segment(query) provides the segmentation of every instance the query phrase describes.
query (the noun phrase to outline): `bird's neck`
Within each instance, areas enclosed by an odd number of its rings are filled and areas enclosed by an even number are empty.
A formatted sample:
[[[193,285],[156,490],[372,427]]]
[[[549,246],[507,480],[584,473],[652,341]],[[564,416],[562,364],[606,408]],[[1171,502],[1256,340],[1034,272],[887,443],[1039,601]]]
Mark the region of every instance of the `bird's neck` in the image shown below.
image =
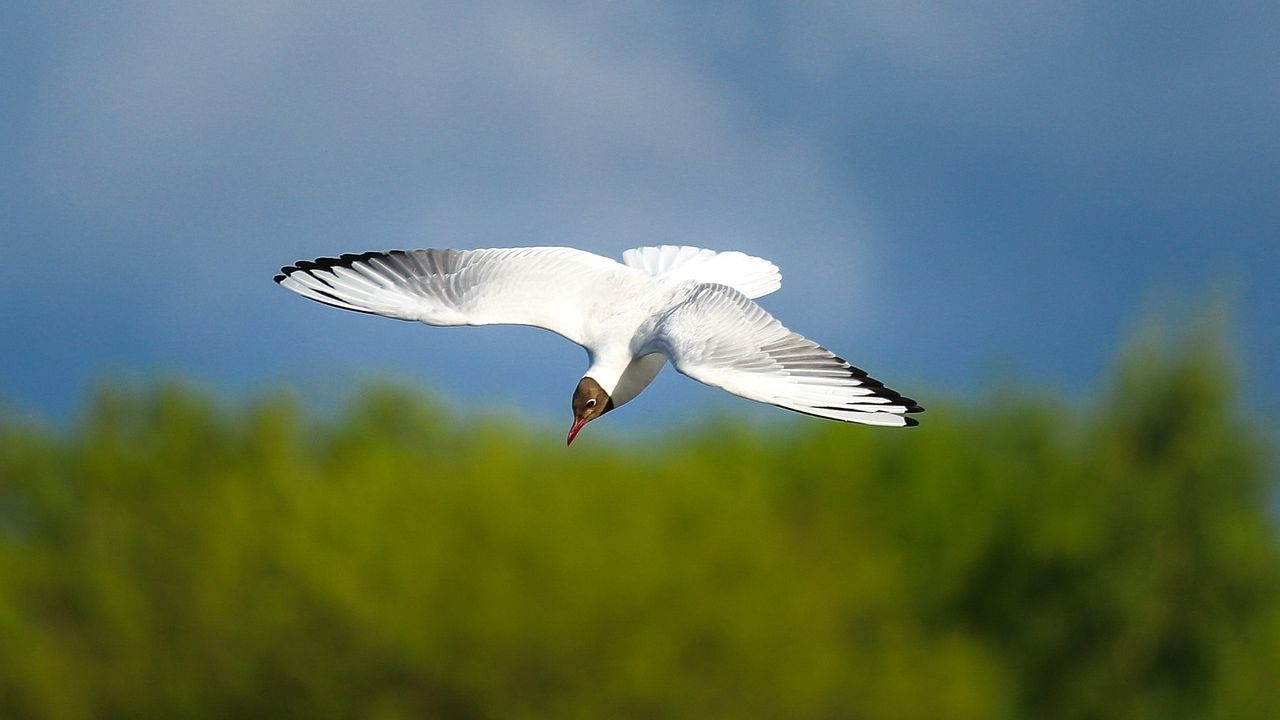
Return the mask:
[[[639,357],[611,358],[595,358],[584,376],[593,378],[610,397],[615,407],[621,406],[635,397],[651,382],[665,363],[665,357],[660,354],[654,353]]]
[[[630,358],[625,358],[614,356],[593,356],[591,364],[583,376],[593,378],[606,393],[612,397],[626,369],[630,362]]]

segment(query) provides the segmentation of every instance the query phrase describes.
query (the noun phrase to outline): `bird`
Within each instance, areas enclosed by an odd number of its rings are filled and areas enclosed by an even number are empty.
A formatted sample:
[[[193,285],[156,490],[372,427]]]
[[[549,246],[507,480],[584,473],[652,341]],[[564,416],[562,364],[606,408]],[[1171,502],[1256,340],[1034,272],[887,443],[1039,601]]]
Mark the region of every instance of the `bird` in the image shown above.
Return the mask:
[[[737,251],[718,251],[690,246],[662,245],[625,250],[620,261],[571,247],[520,247],[465,250],[435,249],[373,251],[298,261],[281,269],[274,282],[301,296],[337,308],[437,326],[521,325],[547,329],[585,348],[590,364],[571,395],[573,422],[566,438],[569,446],[584,426],[634,399],[669,361],[678,373],[745,398],[824,419],[881,426],[915,426],[922,407],[815,342],[790,330],[754,300],[781,288],[781,274],[775,263]]]

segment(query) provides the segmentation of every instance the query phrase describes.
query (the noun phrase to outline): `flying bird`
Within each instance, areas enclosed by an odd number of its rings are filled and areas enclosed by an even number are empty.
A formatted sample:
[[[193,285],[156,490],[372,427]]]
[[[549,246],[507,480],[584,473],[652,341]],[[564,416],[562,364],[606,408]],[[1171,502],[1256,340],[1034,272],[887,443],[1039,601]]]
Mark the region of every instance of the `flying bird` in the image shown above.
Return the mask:
[[[736,251],[719,252],[694,247],[667,245],[626,250],[622,262],[568,247],[499,248],[470,250],[434,249],[378,251],[305,261],[284,267],[274,281],[299,295],[338,308],[438,326],[511,324],[545,328],[587,349],[590,365],[572,394],[573,423],[566,439],[569,445],[585,424],[634,399],[669,361],[677,371],[703,383],[752,400],[827,419],[884,426],[912,426],[923,408],[809,339],[787,329],[753,300],[781,288],[781,275],[774,263]]]

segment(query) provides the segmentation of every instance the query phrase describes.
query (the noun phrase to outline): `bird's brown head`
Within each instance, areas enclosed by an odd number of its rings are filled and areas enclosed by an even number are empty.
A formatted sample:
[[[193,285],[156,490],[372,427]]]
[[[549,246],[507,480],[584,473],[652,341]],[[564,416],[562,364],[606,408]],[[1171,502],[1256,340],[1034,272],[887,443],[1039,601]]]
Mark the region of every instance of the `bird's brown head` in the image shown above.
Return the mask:
[[[574,392],[572,400],[572,408],[574,415],[574,422],[568,434],[567,445],[572,443],[575,437],[586,423],[606,413],[614,407],[613,401],[596,380],[590,377],[584,377],[577,386]]]

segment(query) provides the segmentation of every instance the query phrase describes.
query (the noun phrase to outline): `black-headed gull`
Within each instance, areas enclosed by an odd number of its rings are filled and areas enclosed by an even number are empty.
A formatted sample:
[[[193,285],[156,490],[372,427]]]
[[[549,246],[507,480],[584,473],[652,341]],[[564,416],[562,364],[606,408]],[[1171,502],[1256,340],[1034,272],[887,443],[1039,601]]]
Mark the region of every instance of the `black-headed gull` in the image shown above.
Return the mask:
[[[885,426],[910,426],[918,423],[906,414],[923,411],[916,402],[897,393],[819,345],[791,331],[752,300],[781,287],[780,270],[771,262],[744,254],[670,245],[626,250],[622,263],[585,251],[563,247],[500,248],[472,250],[426,249],[352,254],[295,263],[282,269],[275,282],[305,297],[339,308],[439,326],[511,324],[546,328],[586,348],[591,363],[571,397],[574,421],[566,439],[569,444],[587,422],[635,398],[653,379],[668,359],[679,373],[746,398],[821,418]]]

